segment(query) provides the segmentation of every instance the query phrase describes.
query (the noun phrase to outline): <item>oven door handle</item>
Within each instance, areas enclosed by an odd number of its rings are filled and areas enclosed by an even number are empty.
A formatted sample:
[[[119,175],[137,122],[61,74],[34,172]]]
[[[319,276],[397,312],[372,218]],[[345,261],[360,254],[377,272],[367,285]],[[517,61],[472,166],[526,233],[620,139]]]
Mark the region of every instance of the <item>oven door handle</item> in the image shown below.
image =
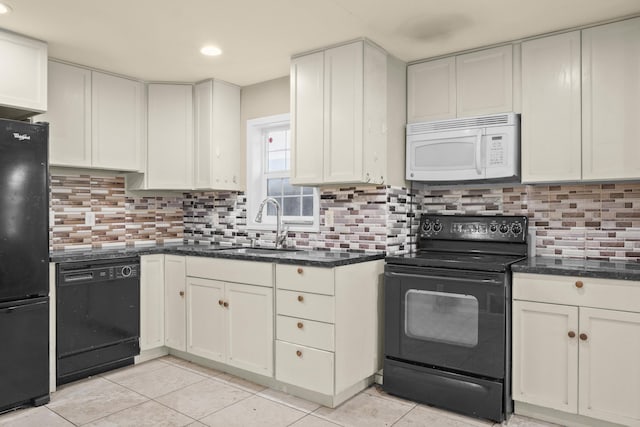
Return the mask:
[[[478,282],[489,285],[504,285],[504,281],[492,279],[478,279],[462,278],[446,277],[430,275],[426,275],[407,273],[389,272],[385,274],[395,277],[408,277],[424,279],[431,279],[451,281]]]

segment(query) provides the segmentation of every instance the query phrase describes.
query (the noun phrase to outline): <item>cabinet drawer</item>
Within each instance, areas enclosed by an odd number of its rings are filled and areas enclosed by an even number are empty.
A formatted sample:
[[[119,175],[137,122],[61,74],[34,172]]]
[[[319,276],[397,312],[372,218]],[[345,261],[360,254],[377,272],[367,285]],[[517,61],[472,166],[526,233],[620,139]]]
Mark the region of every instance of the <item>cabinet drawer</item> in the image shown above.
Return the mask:
[[[277,309],[277,314],[290,316],[330,323],[334,323],[334,297],[330,296],[321,295],[283,290],[278,290],[276,299]]]
[[[186,257],[186,272],[187,276],[248,284],[271,287],[273,286],[273,263],[216,258],[198,257]]]
[[[333,394],[334,386],[334,355],[333,353],[293,344],[277,340],[276,343],[276,378],[277,380],[310,390],[325,394]]]
[[[323,294],[328,295],[334,295],[334,268],[325,268],[291,265],[276,265],[276,288],[283,289]]]
[[[525,300],[617,310],[640,312],[640,282],[583,277],[547,275],[520,273],[514,273],[513,286],[513,298],[519,300]]]
[[[277,334],[277,339],[315,348],[330,351],[334,351],[334,325],[310,320],[279,315],[276,320]]]

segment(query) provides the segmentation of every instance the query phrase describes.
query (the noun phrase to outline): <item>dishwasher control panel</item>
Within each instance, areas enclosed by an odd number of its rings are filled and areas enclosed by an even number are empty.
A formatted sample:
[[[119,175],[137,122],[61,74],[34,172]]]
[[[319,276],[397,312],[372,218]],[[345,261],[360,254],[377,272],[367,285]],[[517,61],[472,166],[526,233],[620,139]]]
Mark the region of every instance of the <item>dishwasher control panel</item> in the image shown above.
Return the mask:
[[[112,280],[123,280],[127,279],[138,278],[140,269],[139,262],[112,262],[108,264],[94,264],[90,265],[84,264],[67,264],[61,267],[59,271],[58,282],[62,284],[83,283]]]

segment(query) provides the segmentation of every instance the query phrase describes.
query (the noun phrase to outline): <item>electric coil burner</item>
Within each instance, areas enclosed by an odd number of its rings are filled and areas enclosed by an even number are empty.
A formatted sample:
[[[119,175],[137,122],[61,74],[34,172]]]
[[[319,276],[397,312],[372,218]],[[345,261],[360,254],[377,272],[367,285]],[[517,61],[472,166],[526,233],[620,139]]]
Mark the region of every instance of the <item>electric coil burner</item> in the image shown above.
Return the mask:
[[[526,257],[527,218],[519,216],[452,216],[423,214],[420,219],[416,253],[387,257],[385,269],[385,353],[383,387],[388,393],[465,414],[501,422],[513,412],[510,386],[511,378],[511,276],[510,265]]]

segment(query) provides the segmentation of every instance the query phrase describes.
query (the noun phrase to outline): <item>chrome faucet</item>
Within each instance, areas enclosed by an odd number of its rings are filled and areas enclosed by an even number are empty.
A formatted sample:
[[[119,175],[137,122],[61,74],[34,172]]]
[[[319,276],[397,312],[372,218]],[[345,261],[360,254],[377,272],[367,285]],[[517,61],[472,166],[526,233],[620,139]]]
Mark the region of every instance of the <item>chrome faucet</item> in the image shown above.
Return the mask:
[[[282,218],[281,207],[277,200],[271,197],[266,197],[261,203],[258,209],[258,212],[255,218],[256,223],[262,223],[262,216],[265,205],[269,202],[274,203],[276,210],[276,230],[275,247],[278,248],[278,246],[283,246],[286,240],[288,229],[288,227],[282,227]]]

